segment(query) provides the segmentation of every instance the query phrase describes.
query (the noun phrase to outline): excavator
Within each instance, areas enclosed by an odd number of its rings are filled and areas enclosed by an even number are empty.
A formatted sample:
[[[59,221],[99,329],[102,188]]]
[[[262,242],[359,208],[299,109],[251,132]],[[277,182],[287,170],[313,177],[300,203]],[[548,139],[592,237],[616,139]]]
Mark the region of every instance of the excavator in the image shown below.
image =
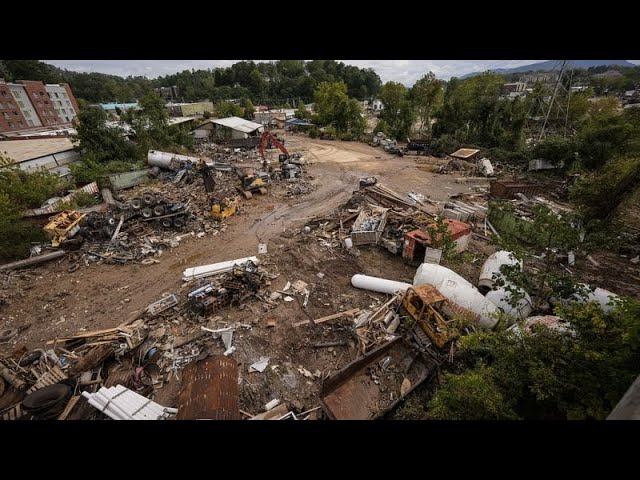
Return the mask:
[[[279,162],[282,163],[286,162],[290,157],[289,153],[282,142],[274,135],[269,131],[265,130],[262,135],[259,147],[259,151],[263,161],[263,164],[266,164],[266,160],[264,152],[265,147],[271,148],[274,146],[280,149],[282,153],[279,156]]]
[[[282,153],[278,156],[279,164],[279,168],[269,168],[272,178],[276,180],[283,178],[292,178],[300,176],[301,170],[299,166],[303,164],[304,158],[299,153],[290,154],[281,140],[268,131],[264,131],[262,135],[259,149],[263,162],[263,170],[267,170],[268,164],[264,152],[265,147],[276,147],[280,149]]]

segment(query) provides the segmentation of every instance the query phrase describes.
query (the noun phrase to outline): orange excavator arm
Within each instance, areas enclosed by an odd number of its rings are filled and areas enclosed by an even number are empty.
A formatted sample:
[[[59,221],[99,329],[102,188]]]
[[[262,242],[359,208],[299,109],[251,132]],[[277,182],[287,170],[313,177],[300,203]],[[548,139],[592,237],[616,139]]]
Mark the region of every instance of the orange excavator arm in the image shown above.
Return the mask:
[[[263,160],[265,160],[264,150],[268,140],[274,145],[281,150],[284,154],[288,156],[289,154],[287,150],[283,144],[273,135],[268,131],[264,131],[262,135],[260,144],[259,148],[260,154]]]

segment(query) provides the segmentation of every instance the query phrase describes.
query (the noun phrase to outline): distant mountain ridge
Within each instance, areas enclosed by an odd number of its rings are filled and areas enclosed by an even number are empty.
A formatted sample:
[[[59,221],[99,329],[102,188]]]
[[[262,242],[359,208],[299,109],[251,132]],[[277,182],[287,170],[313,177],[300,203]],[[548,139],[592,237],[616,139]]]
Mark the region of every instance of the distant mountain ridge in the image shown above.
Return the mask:
[[[506,68],[491,69],[486,71],[498,74],[522,73],[532,71],[549,71],[554,69],[558,64],[559,60],[550,60],[511,68],[504,69]],[[577,68],[581,68],[585,69],[598,66],[614,66],[635,67],[636,65],[626,60],[573,60],[572,65]],[[460,77],[462,79],[470,78],[478,75],[484,72],[473,72]]]

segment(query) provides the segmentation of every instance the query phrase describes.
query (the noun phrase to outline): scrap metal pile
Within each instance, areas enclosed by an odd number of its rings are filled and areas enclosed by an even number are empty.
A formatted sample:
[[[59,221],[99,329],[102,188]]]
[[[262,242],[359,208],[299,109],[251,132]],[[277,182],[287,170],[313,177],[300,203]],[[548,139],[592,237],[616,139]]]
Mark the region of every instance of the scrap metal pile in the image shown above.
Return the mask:
[[[233,336],[238,329],[251,329],[253,325],[242,323],[231,323],[211,314],[220,312],[224,307],[243,308],[254,300],[262,303],[271,293],[266,289],[274,277],[251,260],[244,262],[234,261],[230,270],[206,279],[186,282],[183,288],[184,293],[170,294],[149,305],[144,311],[135,313],[118,327],[94,331],[83,331],[47,342],[46,350],[29,351],[24,347],[14,351],[12,355],[0,359],[0,419],[60,419],[103,418],[99,410],[112,419],[159,419],[174,418],[178,410],[157,404],[146,410],[144,415],[135,415],[145,404],[149,405],[163,386],[169,381],[185,381],[180,372],[188,365],[218,354],[230,355],[234,353]],[[111,395],[125,395],[140,408],[129,411],[123,405],[107,411],[106,405]],[[83,396],[88,402],[80,401]]]

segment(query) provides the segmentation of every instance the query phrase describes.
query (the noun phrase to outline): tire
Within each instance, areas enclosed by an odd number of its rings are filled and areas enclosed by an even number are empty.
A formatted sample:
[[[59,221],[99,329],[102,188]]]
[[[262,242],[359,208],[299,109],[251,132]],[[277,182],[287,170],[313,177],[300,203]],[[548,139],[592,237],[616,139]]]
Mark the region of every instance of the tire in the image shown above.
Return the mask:
[[[143,201],[139,198],[135,198],[131,200],[130,204],[132,209],[135,210],[139,210],[143,208]]]
[[[104,235],[110,238],[115,232],[115,228],[110,226],[107,226],[103,227],[102,231]]]
[[[162,205],[155,205],[157,206],[153,207],[153,212],[154,216],[161,216],[165,214],[165,207]]]
[[[150,206],[154,205],[157,203],[156,198],[154,194],[150,192],[144,192],[142,196],[142,200],[145,205]]]
[[[93,228],[95,228],[97,230],[101,229],[104,225],[104,219],[101,217],[95,217],[97,218],[93,219]]]
[[[167,228],[171,228],[173,224],[173,223],[171,220],[171,218],[164,218],[166,219],[162,219],[161,223],[163,227]]]
[[[15,329],[9,329],[4,331],[0,331],[0,342],[5,342],[11,339],[17,335],[19,330]]]
[[[116,226],[117,224],[117,222],[115,218],[113,217],[108,217],[106,220],[106,225],[111,226]]]
[[[94,228],[94,224],[96,217],[97,219],[97,215],[95,212],[91,212],[86,218],[84,223],[90,227]]]
[[[184,218],[175,218],[173,221],[173,226],[176,228],[182,228],[184,227],[186,223]]]
[[[71,389],[69,385],[61,384],[55,384],[38,389],[25,397],[22,403],[23,408],[30,413],[37,414],[46,412],[61,403],[71,396]]]
[[[146,219],[153,217],[153,211],[151,208],[147,207],[141,210],[142,217]]]

